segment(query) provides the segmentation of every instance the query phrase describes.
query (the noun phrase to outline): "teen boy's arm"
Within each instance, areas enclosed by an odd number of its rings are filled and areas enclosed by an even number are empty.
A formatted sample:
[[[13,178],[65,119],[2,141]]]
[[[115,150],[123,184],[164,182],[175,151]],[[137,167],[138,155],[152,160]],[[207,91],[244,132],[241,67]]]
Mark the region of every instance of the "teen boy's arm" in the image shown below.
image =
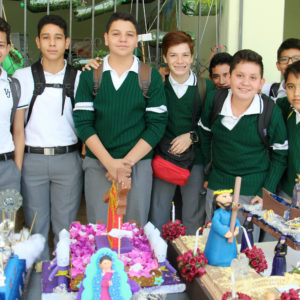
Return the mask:
[[[24,155],[25,139],[24,127],[25,109],[21,109],[16,111],[13,123],[13,137],[15,146],[14,157],[15,162],[20,171],[21,170],[22,170],[23,159]]]
[[[167,109],[163,83],[161,77],[159,73],[156,69],[152,69],[151,78],[151,83],[149,87],[147,103],[145,115],[146,128],[142,134],[140,139],[137,143],[128,153],[124,158],[131,161],[135,164],[151,151],[158,143],[160,141],[164,134],[168,119]]]
[[[269,137],[271,150],[270,153],[270,165],[264,186],[268,190],[275,194],[277,186],[282,175],[287,165],[288,147],[287,133],[285,124],[283,119],[282,114],[278,105],[274,105],[269,128]]]
[[[201,117],[198,123],[200,136],[200,141],[201,149],[203,156],[203,160],[204,166],[206,166],[210,163],[211,159],[211,145],[212,135],[211,130],[210,117],[213,106],[214,97],[216,92],[216,90],[212,90],[212,91],[208,93],[205,101],[203,111],[202,109]]]
[[[32,90],[29,87],[33,85],[30,81],[30,69],[26,68],[22,69],[16,71],[13,76],[19,80],[21,88],[21,94],[17,109],[15,115],[13,123],[13,136],[15,147],[15,157],[14,159],[16,164],[21,171],[22,168],[24,154],[25,140],[24,124],[26,109],[28,108],[31,98],[31,94],[30,94]]]

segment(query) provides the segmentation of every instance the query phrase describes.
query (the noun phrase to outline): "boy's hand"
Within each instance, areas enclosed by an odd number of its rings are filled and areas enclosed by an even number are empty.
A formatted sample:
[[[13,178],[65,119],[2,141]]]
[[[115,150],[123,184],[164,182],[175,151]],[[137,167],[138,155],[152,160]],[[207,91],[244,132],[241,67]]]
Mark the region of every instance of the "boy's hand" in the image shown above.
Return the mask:
[[[97,56],[94,60],[93,58],[88,61],[86,65],[82,68],[82,71],[94,69],[97,69],[99,67],[100,63],[100,58],[98,57]]]
[[[263,199],[260,197],[256,195],[250,202],[251,206],[252,205],[258,202],[259,203],[263,203]]]
[[[110,181],[115,180],[117,177],[117,169],[125,169],[126,171],[126,176],[130,177],[131,175],[132,169],[131,169],[134,164],[133,162],[127,159],[123,158],[124,159],[112,159],[112,160],[107,170],[106,178]]]
[[[160,67],[159,69],[159,73],[161,74],[163,82],[165,82],[166,76],[169,75],[170,71],[168,67]]]
[[[170,149],[173,154],[180,154],[187,150],[191,145],[192,143],[190,136],[190,133],[186,133],[179,136],[178,136],[172,140],[170,144],[172,145]]]

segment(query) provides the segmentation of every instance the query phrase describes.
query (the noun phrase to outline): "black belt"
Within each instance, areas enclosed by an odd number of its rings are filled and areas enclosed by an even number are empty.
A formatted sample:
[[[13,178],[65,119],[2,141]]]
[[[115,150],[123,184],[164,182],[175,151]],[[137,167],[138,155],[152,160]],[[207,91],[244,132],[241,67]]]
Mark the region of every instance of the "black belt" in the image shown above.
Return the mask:
[[[10,153],[6,153],[0,154],[0,161],[6,161],[12,159],[14,159],[14,152],[8,152]]]
[[[41,154],[50,156],[59,154],[63,154],[71,152],[73,152],[79,149],[79,145],[78,144],[74,144],[74,145],[67,146],[49,147],[44,147],[46,148],[39,147],[25,146],[25,151],[26,153]]]

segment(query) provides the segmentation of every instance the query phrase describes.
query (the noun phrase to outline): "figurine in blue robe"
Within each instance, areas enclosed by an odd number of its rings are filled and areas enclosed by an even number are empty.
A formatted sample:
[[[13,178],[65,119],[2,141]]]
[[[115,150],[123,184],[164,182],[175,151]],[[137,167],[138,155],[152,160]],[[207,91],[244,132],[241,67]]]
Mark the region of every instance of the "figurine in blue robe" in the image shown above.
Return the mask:
[[[237,248],[236,241],[235,237],[239,234],[240,222],[236,219],[235,229],[233,234],[234,238],[232,243],[228,242],[228,239],[232,237],[232,234],[230,230],[230,226],[232,207],[232,190],[219,190],[214,192],[215,200],[219,208],[215,211],[212,219],[212,223],[211,228],[206,245],[204,252],[205,255],[208,260],[208,264],[215,266],[228,267],[230,266],[232,260],[237,257]],[[237,209],[240,207],[236,207],[233,209]]]

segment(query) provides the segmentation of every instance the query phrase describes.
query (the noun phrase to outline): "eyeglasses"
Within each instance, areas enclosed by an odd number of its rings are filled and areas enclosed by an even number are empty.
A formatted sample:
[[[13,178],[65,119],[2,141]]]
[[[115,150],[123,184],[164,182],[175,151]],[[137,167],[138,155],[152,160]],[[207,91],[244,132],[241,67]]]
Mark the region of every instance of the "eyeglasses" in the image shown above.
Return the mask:
[[[293,56],[291,57],[285,56],[282,57],[281,56],[279,60],[280,64],[288,64],[291,59],[292,62],[293,63],[300,60],[300,56]]]

